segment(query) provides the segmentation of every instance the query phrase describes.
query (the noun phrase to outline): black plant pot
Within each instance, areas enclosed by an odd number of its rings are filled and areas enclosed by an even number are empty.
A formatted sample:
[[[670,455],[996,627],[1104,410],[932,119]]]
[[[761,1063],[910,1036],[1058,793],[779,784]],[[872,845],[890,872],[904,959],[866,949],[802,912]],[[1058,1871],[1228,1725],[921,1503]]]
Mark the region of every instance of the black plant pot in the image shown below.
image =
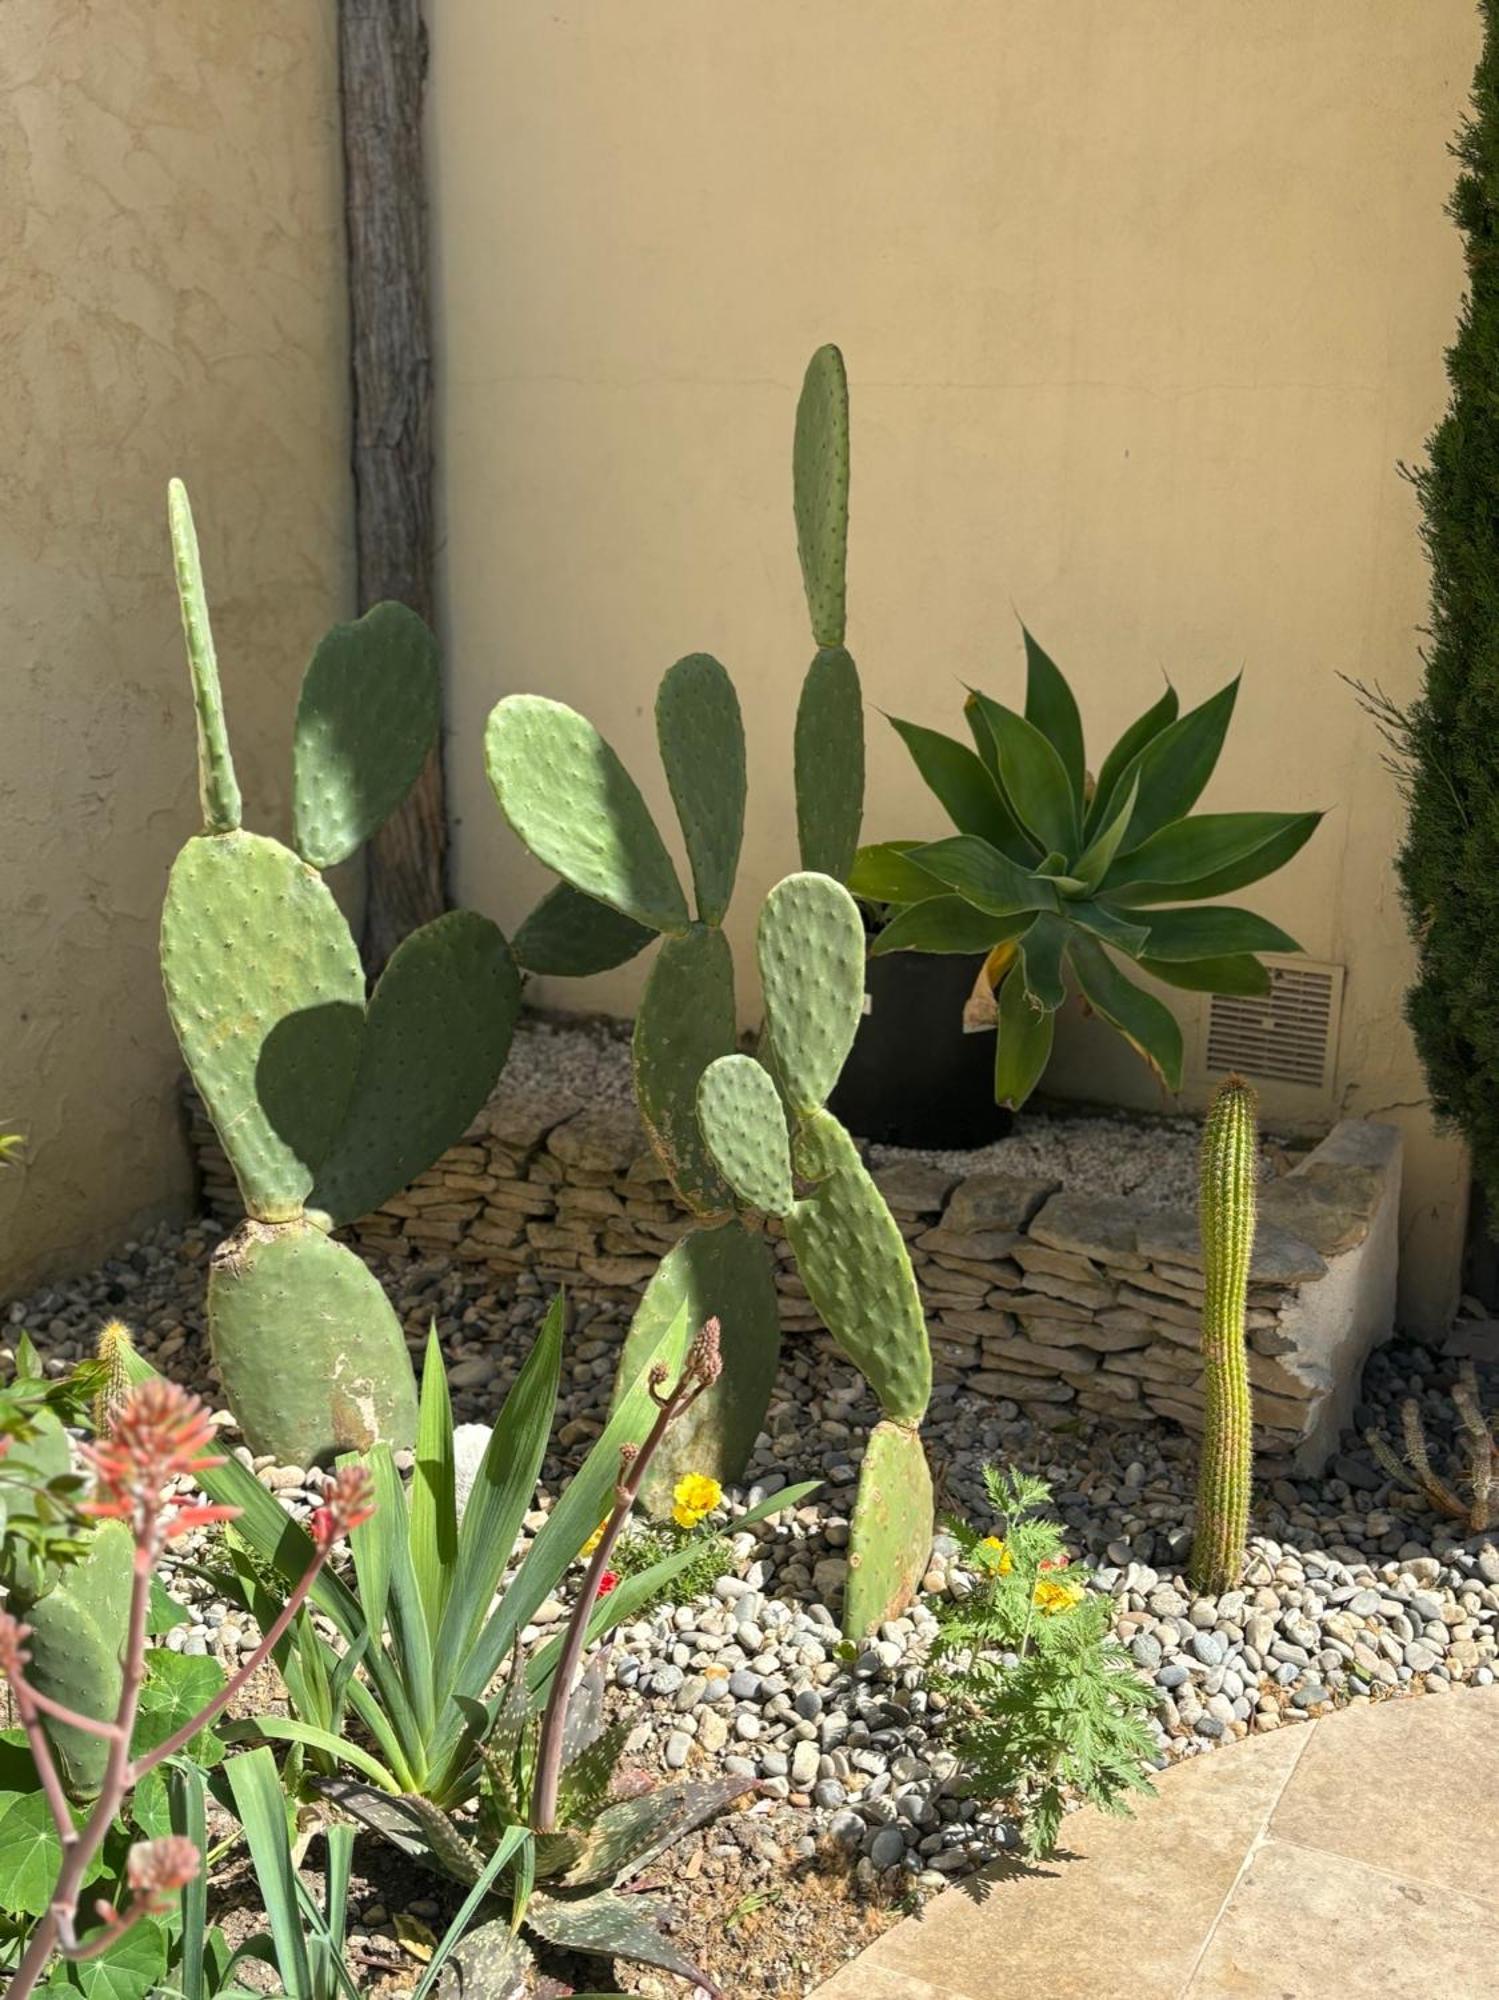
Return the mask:
[[[855,1136],[870,1141],[913,1148],[969,1150],[1004,1136],[1011,1129],[1013,1114],[993,1103],[994,1034],[989,1031],[964,1034],[963,1011],[983,963],[983,957],[899,952],[867,961],[865,1010],[848,1060],[830,1100],[830,1109]]]

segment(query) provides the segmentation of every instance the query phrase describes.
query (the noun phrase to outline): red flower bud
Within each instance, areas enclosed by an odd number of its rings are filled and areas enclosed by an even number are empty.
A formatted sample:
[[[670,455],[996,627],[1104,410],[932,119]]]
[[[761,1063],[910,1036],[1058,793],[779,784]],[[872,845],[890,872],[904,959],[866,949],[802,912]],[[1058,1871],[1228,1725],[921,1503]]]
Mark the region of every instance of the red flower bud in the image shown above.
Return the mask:
[[[340,1539],[373,1516],[375,1509],[372,1479],[367,1467],[351,1464],[339,1467],[325,1489],[323,1504],[314,1511],[311,1523],[312,1537],[319,1551],[325,1553]]]

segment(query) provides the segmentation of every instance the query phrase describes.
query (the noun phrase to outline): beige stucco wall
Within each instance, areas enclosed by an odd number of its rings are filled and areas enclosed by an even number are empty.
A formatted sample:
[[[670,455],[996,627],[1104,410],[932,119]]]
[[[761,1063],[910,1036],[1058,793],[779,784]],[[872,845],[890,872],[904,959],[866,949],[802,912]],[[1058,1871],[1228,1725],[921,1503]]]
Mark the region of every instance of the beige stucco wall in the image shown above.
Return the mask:
[[[462,895],[514,921],[540,886],[487,796],[479,746],[484,713],[503,691],[536,687],[585,708],[663,806],[649,722],[656,678],[683,651],[713,649],[739,678],[751,741],[752,813],[734,931],[741,962],[759,890],[794,863],[788,744],[795,691],[809,651],[789,519],[789,448],[795,391],[806,355],[831,337],[847,354],[855,414],[850,636],[871,706],[870,836],[941,830],[879,708],[956,729],[961,677],[1019,691],[1017,606],[1078,683],[1095,743],[1125,724],[1169,673],[1193,700],[1243,666],[1241,709],[1209,807],[1332,808],[1325,828],[1288,871],[1244,897],[1288,925],[1313,957],[1347,966],[1337,1110],[1393,1117],[1408,1139],[1405,1273],[1412,1308],[1434,1317],[1455,1283],[1464,1176],[1457,1147],[1433,1139],[1399,1003],[1411,960],[1390,868],[1399,810],[1373,734],[1338,675],[1376,679],[1401,698],[1414,688],[1425,584],[1411,493],[1397,475],[1443,407],[1442,356],[1461,290],[1459,242],[1441,213],[1478,36],[1472,0],[1197,0],[1069,0],[1047,7],[951,0],[767,0],[737,9],[688,0],[582,0],[566,9],[435,6],[431,96],[447,626],[455,670],[451,767]],[[1051,1086],[1152,1098],[1115,1058],[1077,1060]],[[628,1007],[634,970],[547,996],[573,1006]]]
[[[191,1182],[173,1094],[178,1065],[161,998],[154,938],[171,854],[196,823],[192,722],[165,531],[165,482],[183,474],[195,500],[239,769],[254,823],[276,830],[286,807],[291,706],[307,649],[352,599],[340,171],[332,10],[316,0],[8,0],[0,27],[0,334],[6,392],[0,398],[0,675],[0,983],[7,1029],[0,1041],[0,1121],[29,1135],[27,1171],[0,1176],[0,1295],[118,1245],[134,1222],[187,1206]]]

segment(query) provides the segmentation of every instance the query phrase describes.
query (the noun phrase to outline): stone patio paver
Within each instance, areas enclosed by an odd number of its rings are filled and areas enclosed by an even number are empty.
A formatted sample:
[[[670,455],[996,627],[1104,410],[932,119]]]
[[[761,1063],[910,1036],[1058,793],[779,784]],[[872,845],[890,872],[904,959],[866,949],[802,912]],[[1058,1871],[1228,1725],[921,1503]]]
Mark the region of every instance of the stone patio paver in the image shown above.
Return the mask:
[[[1065,1822],[1062,1851],[1048,1864],[1009,1863],[937,1897],[919,1917],[900,1924],[818,1990],[816,2000],[1250,2000],[1493,2000],[1499,1951],[1499,1687],[1379,1703],[1277,1731],[1175,1766],[1129,1821],[1084,1811]]]

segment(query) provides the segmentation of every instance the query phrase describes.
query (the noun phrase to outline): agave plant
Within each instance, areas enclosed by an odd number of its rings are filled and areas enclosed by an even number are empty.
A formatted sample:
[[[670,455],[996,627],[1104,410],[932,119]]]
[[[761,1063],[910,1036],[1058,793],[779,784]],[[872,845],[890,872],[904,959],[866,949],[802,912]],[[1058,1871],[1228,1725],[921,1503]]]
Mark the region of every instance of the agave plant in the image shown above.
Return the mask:
[[[1237,697],[1237,678],[1185,715],[1171,686],[1113,745],[1095,779],[1088,771],[1079,706],[1062,672],[1026,631],[1027,689],[1023,715],[972,689],[963,706],[974,747],[917,724],[891,718],[923,778],[958,829],[934,842],[891,841],[859,850],[849,888],[887,913],[870,952],[986,953],[985,984],[993,990],[997,1024],[995,1100],[1017,1109],[1036,1087],[1049,1055],[1067,966],[1086,1005],[1124,1036],[1173,1091],[1181,1085],[1182,1035],[1173,1011],[1118,968],[1117,956],[1179,989],[1238,994],[1267,993],[1270,979],[1257,954],[1300,949],[1282,929],[1250,910],[1205,902],[1264,878],[1300,851],[1322,817],[1319,812],[1191,814],[1216,765]]]

